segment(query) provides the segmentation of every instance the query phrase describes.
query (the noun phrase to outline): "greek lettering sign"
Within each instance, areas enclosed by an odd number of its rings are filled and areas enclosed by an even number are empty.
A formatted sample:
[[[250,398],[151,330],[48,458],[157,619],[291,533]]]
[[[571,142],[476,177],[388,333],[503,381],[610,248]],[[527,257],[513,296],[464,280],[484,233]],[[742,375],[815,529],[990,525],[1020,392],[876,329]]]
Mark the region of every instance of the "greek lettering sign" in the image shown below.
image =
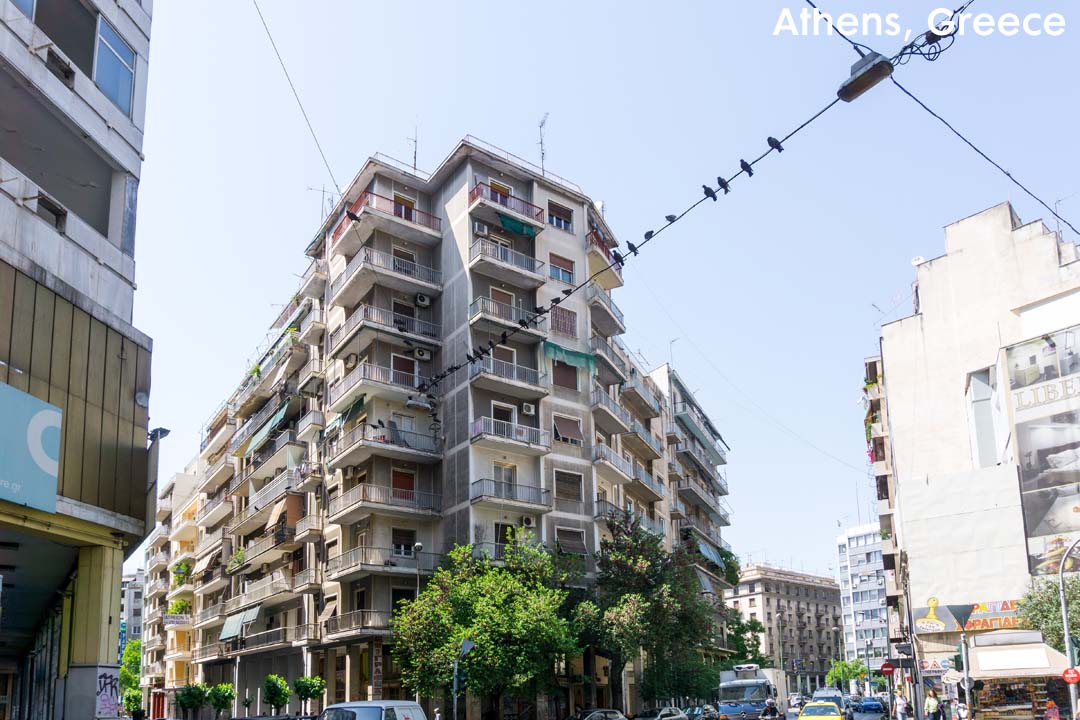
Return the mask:
[[[984,601],[972,603],[970,614],[963,628],[966,632],[972,632],[1005,629],[1016,629],[1020,627],[1020,621],[1017,614],[1021,600]],[[926,607],[917,608],[913,616],[916,634],[930,634],[962,631],[951,607],[939,604],[938,598],[928,598]]]
[[[5,460],[0,465],[0,499],[52,513],[56,511],[56,499],[62,413],[60,409],[4,383],[0,383],[0,454]]]

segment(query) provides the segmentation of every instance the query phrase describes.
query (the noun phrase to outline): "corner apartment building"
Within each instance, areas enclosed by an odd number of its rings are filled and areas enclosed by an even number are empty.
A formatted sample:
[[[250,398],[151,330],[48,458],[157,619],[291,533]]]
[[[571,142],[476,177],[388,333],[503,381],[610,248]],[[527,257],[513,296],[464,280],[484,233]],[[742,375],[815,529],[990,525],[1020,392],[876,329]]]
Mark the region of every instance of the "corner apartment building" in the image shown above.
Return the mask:
[[[141,640],[142,634],[142,619],[144,599],[145,572],[140,568],[133,574],[123,576],[121,581],[120,628],[119,657],[122,658],[126,643],[131,640]]]
[[[892,530],[899,549],[902,587],[887,600],[904,595],[923,678],[939,681],[959,641],[959,627],[949,606],[969,604],[974,611],[965,626],[973,640],[972,673],[980,677],[979,632],[1017,626],[1015,607],[1035,577],[1055,573],[1067,546],[1080,535],[1080,515],[1076,514],[1077,451],[1080,446],[1080,326],[1080,255],[1075,244],[1064,240],[1039,221],[1024,224],[1006,202],[945,227],[945,254],[918,264],[914,314],[883,326],[881,343],[895,491]],[[1024,677],[1041,668],[1022,668],[998,667],[996,672]],[[1045,647],[1037,651],[1049,663],[1055,651]]]
[[[837,538],[838,566],[838,580],[841,592],[844,638],[844,659],[849,660],[861,660],[868,668],[877,670],[889,655],[888,616],[886,578],[882,549],[884,540],[881,526],[875,522],[849,528]]]
[[[789,691],[809,693],[824,685],[831,661],[839,656],[842,630],[840,589],[834,579],[758,563],[742,568],[739,585],[724,591],[725,601],[730,608],[739,612],[744,621],[758,620],[766,629],[760,636],[760,652],[772,658],[775,667],[784,669],[788,674]]]
[[[4,611],[0,626],[0,665],[16,669],[0,685],[12,688],[6,705],[10,717],[71,717],[91,706],[107,717],[117,696],[96,693],[100,676],[117,677],[122,559],[145,538],[155,448],[147,443],[152,340],[132,326],[136,203],[141,166],[152,2],[83,0],[0,0],[0,257],[0,458],[0,564],[15,568],[4,572]]]
[[[252,713],[267,709],[258,690],[266,674],[319,674],[328,680],[326,702],[404,696],[399,670],[390,659],[392,610],[411,598],[452,546],[468,542],[498,560],[512,530],[526,530],[561,552],[581,555],[587,576],[612,512],[627,509],[669,546],[694,526],[702,537],[702,571],[714,596],[723,586],[718,496],[727,489],[717,465],[727,461],[717,434],[697,404],[693,423],[712,450],[678,459],[665,429],[675,428],[672,401],[618,339],[627,325],[610,292],[624,285],[620,267],[609,267],[617,241],[602,215],[578,186],[473,138],[465,138],[431,175],[378,155],[366,162],[306,250],[311,264],[266,338],[234,392],[207,419],[199,457],[191,468],[197,499],[191,658],[197,680],[236,683],[240,699],[253,697]],[[683,461],[697,464],[699,524],[685,526],[677,488],[669,468]],[[571,664],[558,705],[564,715],[586,701],[581,660]],[[493,350],[431,388],[422,382],[440,369],[461,363],[479,345]],[[593,666],[599,703],[611,703],[603,660]],[[554,297],[564,300],[538,322],[521,324]],[[637,707],[632,666],[624,681],[627,707]],[[587,288],[568,297],[564,292],[595,273]]]

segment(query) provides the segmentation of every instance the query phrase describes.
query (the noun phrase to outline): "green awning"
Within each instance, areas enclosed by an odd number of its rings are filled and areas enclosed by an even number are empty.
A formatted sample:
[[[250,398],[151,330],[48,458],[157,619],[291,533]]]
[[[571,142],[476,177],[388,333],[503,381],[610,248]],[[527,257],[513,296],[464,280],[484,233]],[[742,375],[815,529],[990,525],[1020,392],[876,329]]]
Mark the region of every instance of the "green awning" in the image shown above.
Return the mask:
[[[696,569],[696,573],[698,577],[702,593],[706,593],[716,595],[722,595],[722,593],[717,592],[717,589],[714,584],[711,577],[706,573],[700,569]]]
[[[698,546],[700,553],[707,559],[715,564],[720,568],[724,568],[724,562],[715,550],[704,542],[699,541]]]
[[[288,401],[284,401],[281,405],[269,420],[253,434],[245,452],[245,457],[248,457],[264,444],[269,435],[281,422],[287,410]]]
[[[257,605],[252,608],[250,608],[242,613],[240,623],[241,625],[245,625],[254,621],[258,615],[262,605]]]
[[[511,232],[531,238],[537,235],[536,229],[514,218],[497,213],[498,217],[503,228]]]
[[[591,354],[570,350],[549,341],[545,341],[544,346],[545,357],[561,361],[574,367],[587,369],[591,375],[596,373],[596,364],[595,357]]]
[[[218,641],[222,641],[235,638],[239,636],[240,630],[242,625],[241,620],[245,613],[238,613],[227,617],[223,626]]]

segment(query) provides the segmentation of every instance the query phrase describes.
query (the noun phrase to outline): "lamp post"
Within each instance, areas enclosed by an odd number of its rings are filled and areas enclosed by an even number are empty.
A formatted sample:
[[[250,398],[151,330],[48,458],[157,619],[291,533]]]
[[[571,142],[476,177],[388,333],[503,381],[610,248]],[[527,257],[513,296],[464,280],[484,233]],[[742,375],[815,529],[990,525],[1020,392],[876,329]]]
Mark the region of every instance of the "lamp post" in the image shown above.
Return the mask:
[[[423,544],[420,542],[415,542],[413,546],[414,558],[414,563],[416,570],[416,592],[414,600],[418,599],[420,591],[420,556],[423,549]],[[418,690],[415,697],[415,700],[419,705],[420,701],[420,694]]]
[[[870,662],[872,651],[872,638],[865,638],[866,658],[867,677],[864,685],[866,690],[868,690],[872,681],[872,675],[870,666],[871,662]]]
[[[1064,584],[1064,575],[1066,564],[1075,549],[1080,542],[1080,537],[1077,537],[1062,556],[1059,566],[1059,593],[1063,625],[1063,633],[1065,649],[1069,667],[1073,667],[1075,662],[1069,626],[1067,600]],[[1076,683],[1069,683],[1070,709],[1070,717],[1075,719],[1077,711],[1077,702],[1078,698],[1077,687]]]

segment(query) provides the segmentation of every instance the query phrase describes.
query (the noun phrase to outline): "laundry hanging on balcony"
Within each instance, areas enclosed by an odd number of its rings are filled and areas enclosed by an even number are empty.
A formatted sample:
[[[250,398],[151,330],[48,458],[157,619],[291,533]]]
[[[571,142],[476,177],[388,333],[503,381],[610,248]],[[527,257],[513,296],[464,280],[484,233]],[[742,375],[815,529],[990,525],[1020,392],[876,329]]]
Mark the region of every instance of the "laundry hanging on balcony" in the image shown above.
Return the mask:
[[[278,409],[269,420],[254,433],[245,450],[244,456],[248,457],[261,447],[265,442],[270,433],[280,424],[283,419],[288,407],[288,401],[282,403]]]
[[[560,361],[577,368],[586,368],[591,376],[596,374],[596,364],[595,357],[590,354],[568,349],[549,341],[544,341],[544,352],[545,356],[551,359]]]
[[[530,238],[537,236],[537,231],[531,226],[511,217],[498,213],[497,214],[503,228],[509,231]]]

